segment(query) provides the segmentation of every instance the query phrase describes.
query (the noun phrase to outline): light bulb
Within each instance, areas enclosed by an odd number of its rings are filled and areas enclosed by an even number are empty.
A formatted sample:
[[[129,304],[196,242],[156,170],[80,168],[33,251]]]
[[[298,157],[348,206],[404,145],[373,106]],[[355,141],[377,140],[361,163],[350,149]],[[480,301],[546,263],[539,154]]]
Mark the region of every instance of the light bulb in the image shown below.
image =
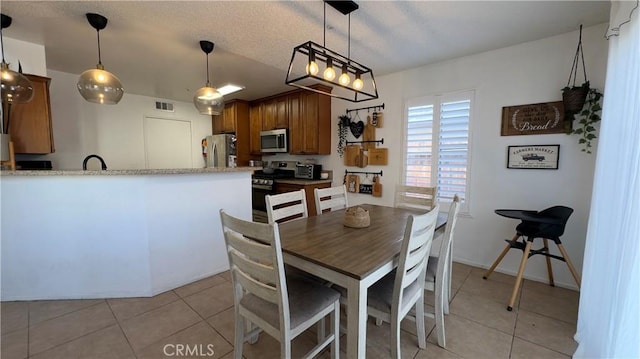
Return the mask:
[[[357,78],[353,83],[353,88],[357,90],[361,90],[363,87],[363,81],[359,78]]]
[[[326,68],[323,74],[324,78],[329,81],[332,81],[335,77],[335,70],[332,68],[334,67],[330,67]]]
[[[306,73],[308,74],[315,75],[317,74],[319,70],[318,66],[315,61],[311,61],[307,64],[306,69]]]
[[[350,78],[346,70],[346,67],[343,67],[342,73],[339,78],[338,80],[341,85],[346,86],[351,82]]]

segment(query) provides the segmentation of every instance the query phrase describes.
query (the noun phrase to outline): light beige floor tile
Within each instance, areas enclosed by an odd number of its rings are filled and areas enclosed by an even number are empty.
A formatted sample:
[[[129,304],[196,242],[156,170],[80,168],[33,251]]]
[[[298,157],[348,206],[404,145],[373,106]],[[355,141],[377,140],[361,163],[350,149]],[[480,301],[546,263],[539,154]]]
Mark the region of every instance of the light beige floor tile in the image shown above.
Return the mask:
[[[223,311],[233,306],[234,302],[231,282],[224,281],[223,283],[191,295],[184,298],[184,301],[204,318],[207,318]]]
[[[390,325],[388,323],[384,323],[380,326],[376,326],[373,320],[369,320],[367,327],[367,342],[366,357],[379,359],[391,357]],[[401,330],[400,340],[401,346],[401,354],[402,358],[413,358],[419,350],[418,344],[418,340],[416,336],[405,331]],[[347,343],[345,338],[345,342],[340,343],[342,351],[346,351]],[[415,333],[415,324],[413,324],[414,329],[413,330]]]
[[[57,300],[35,301],[29,303],[29,321],[31,326],[44,321],[91,306],[92,306],[105,301],[102,299],[94,299],[90,300]]]
[[[258,341],[254,344],[245,343],[243,347],[243,356],[248,359],[271,359],[280,357],[280,342],[263,332],[260,335]],[[292,358],[301,358],[313,348],[317,343],[315,336],[304,333],[292,340]]]
[[[446,350],[462,357],[483,359],[485,358],[490,359],[509,358],[512,336],[492,328],[487,327],[467,319],[451,314],[446,317],[445,323],[446,341]],[[429,345],[437,345],[437,336],[434,330],[428,338]]]
[[[452,296],[458,291],[471,272],[474,267],[469,266],[461,263],[453,262],[452,265]]]
[[[529,281],[525,281],[520,302],[520,308],[532,312],[570,323],[577,323],[579,300],[579,292],[557,287],[550,287],[541,283]]]
[[[42,322],[31,327],[29,331],[29,354],[33,355],[61,344],[75,339],[103,328],[117,323],[111,311],[105,301],[101,303],[82,309]]]
[[[116,324],[111,326],[81,337],[43,352],[29,358],[38,359],[56,359],[79,358],[106,359],[135,358],[134,354],[119,326]]]
[[[230,271],[226,271],[219,274],[218,275],[222,277],[226,280],[228,281],[232,281],[231,275]]]
[[[175,357],[184,358],[200,358],[205,357],[213,359],[220,358],[232,351],[233,347],[204,321],[202,321],[177,333],[162,339],[141,350],[138,354],[137,359],[146,359],[171,358]]]
[[[513,290],[513,283],[508,284],[501,281],[492,280],[491,277],[485,281],[481,275],[472,272],[466,280],[460,289],[460,292],[465,292],[477,296],[503,303],[506,309]],[[514,308],[518,307],[520,290],[514,304]]]
[[[500,282],[507,284],[511,286],[515,283],[515,276],[494,271],[488,278],[487,280]],[[488,270],[480,268],[475,268],[471,270],[470,276],[472,276],[475,278],[483,278]]]
[[[228,309],[208,318],[207,322],[219,333],[230,343],[234,343],[235,327],[234,308],[232,307]]]
[[[28,327],[29,306],[29,302],[2,302],[0,305],[0,319],[1,333],[4,334],[20,329]]]
[[[2,335],[0,341],[0,358],[11,359],[23,359],[27,357],[28,351],[28,328],[22,328]]]
[[[529,342],[523,340],[516,337],[514,339],[511,354],[511,359],[528,359],[533,358],[556,359],[567,359],[571,357],[560,353]]]
[[[145,347],[159,340],[186,328],[202,320],[197,314],[182,301],[178,300],[164,306],[126,320],[121,323],[122,328],[131,345],[136,352]]]
[[[568,355],[572,355],[577,347],[577,343],[572,339],[576,329],[576,324],[571,324],[534,313],[521,309],[518,314],[518,318],[516,326],[515,336],[525,340]]]
[[[179,299],[179,297],[172,291],[168,291],[149,298],[132,298],[108,299],[108,303],[119,322],[143,313],[165,305]]]
[[[446,350],[432,343],[428,343],[426,349],[418,351],[417,356],[413,359],[459,359],[463,358],[456,354]]]
[[[409,318],[404,318],[401,323],[401,330],[405,331],[415,336],[417,330],[415,321]],[[425,332],[427,337],[435,327],[435,320],[429,317],[425,317]],[[433,307],[429,305],[425,305],[425,312],[433,312]],[[370,317],[369,320],[370,322],[375,324],[375,320]]]
[[[475,296],[466,292],[459,292],[452,302],[450,308],[450,312],[458,316],[474,321],[491,328],[497,329],[508,334],[513,335],[517,316],[517,313],[513,311],[507,311],[504,304],[479,296]],[[448,316],[445,316],[445,323],[448,318]]]
[[[220,275],[215,275],[191,283],[173,290],[174,292],[183,298],[219,284],[229,281],[224,276]]]

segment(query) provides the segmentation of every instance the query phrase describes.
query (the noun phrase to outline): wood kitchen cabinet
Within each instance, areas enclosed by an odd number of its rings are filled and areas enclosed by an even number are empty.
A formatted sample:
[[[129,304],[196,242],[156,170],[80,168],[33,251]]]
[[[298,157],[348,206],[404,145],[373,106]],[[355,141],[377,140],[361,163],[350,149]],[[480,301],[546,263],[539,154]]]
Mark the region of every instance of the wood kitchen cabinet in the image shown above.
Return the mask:
[[[331,186],[331,182],[311,184],[302,184],[284,183],[280,183],[276,181],[275,188],[277,193],[285,193],[294,191],[298,191],[301,189],[305,190],[308,214],[310,216],[316,216],[317,214],[315,206],[315,199],[314,188],[327,188]]]
[[[261,155],[261,144],[260,133],[262,130],[262,113],[264,105],[260,103],[256,104],[252,104],[249,109],[250,145],[249,151],[251,155]]]
[[[12,104],[11,109],[9,131],[11,138],[14,143],[15,154],[46,154],[55,152],[53,137],[49,91],[50,78],[28,74],[24,74],[32,83],[34,91],[34,96],[30,102],[23,104]]]
[[[298,116],[289,116],[290,142],[289,154],[303,155],[318,154],[322,155],[331,153],[331,102],[329,96],[309,91],[302,91],[297,94],[295,101],[291,96],[291,106],[295,108],[297,102]],[[331,88],[323,86],[323,90],[330,92]]]
[[[250,147],[251,136],[250,135],[250,119],[249,102],[241,100],[232,100],[225,103],[224,109],[222,115],[212,116],[212,128],[214,134],[229,133],[235,133],[236,137],[236,161],[238,166],[249,166],[249,160],[260,158],[251,154]]]
[[[278,96],[264,102],[262,114],[262,130],[267,131],[277,129],[285,129],[289,127],[288,114],[287,108],[288,108],[287,100],[288,100],[287,96]]]

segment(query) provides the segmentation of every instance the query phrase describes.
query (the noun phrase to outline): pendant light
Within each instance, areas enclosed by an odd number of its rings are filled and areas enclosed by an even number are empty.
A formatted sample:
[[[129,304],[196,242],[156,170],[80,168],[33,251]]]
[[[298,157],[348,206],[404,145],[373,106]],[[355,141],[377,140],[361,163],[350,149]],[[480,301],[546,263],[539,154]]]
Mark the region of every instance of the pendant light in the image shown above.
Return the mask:
[[[2,30],[10,26],[12,22],[12,18],[4,14],[1,14],[1,19],[0,40],[2,44],[2,61],[0,65],[1,71],[1,90],[2,102],[9,105],[12,103],[25,103],[30,101],[33,97],[33,86],[29,79],[24,76],[21,71],[17,72],[10,69],[9,64],[5,61],[4,52],[4,42],[2,36]]]
[[[202,50],[206,55],[206,62],[207,80],[205,86],[196,91],[193,100],[195,106],[198,110],[200,114],[207,115],[221,115],[224,107],[224,99],[222,94],[215,88],[210,86],[209,77],[209,66],[208,57],[214,48],[214,43],[204,40],[200,41],[200,46]]]
[[[338,0],[334,1],[324,0],[323,45],[309,41],[294,48],[285,83],[289,85],[341,99],[353,102],[360,102],[378,98],[378,94],[373,73],[370,68],[359,63],[351,58],[350,48],[351,13],[360,7],[354,1],[346,0]],[[348,51],[346,56],[326,48],[326,5],[329,5],[344,15],[348,15]],[[313,85],[321,82],[332,87],[317,87]]]
[[[97,32],[98,56],[98,63],[95,69],[90,69],[85,71],[81,74],[77,84],[78,91],[86,101],[102,104],[117,104],[121,99],[124,93],[124,90],[120,81],[116,76],[109,72],[105,71],[101,61],[100,40],[99,31],[106,27],[108,20],[104,16],[93,13],[87,13],[86,16],[89,23]]]

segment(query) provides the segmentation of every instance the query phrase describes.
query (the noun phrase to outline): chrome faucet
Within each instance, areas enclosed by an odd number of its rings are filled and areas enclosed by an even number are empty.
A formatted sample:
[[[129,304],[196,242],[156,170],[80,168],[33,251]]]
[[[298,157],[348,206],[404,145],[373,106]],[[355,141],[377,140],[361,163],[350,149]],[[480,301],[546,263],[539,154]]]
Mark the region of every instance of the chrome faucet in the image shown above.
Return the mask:
[[[90,158],[97,158],[101,163],[102,170],[107,170],[107,167],[103,158],[95,154],[92,154],[88,156],[83,160],[83,170],[87,170],[87,163]]]

